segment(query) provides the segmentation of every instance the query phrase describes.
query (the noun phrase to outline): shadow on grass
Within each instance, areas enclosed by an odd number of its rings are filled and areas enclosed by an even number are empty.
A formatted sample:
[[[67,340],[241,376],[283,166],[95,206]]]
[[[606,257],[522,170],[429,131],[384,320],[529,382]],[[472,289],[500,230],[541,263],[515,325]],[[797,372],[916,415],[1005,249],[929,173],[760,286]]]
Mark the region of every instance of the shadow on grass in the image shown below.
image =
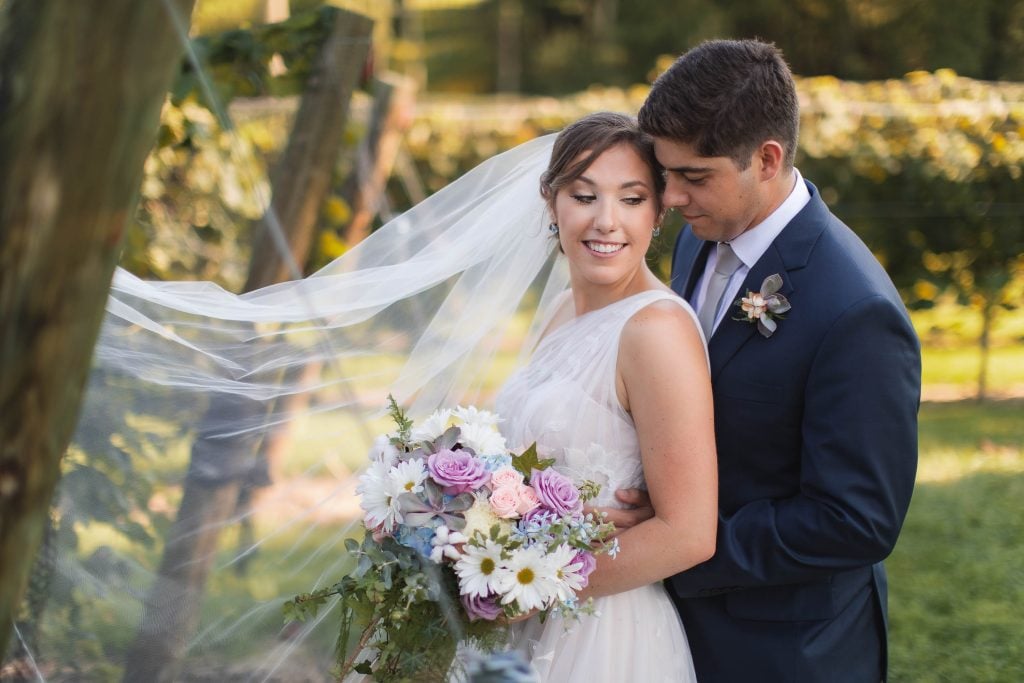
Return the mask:
[[[897,548],[887,563],[890,581],[890,680],[896,682],[1016,682],[1024,680],[1024,575],[1024,520],[1020,502],[1024,497],[1024,473],[980,472],[942,483],[919,483]]]

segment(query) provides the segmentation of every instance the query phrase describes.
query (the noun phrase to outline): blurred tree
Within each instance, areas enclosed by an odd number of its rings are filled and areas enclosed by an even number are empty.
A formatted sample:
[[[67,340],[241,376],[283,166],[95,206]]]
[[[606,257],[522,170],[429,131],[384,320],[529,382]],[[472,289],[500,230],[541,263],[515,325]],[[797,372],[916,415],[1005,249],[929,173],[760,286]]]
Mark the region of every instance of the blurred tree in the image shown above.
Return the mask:
[[[701,40],[716,37],[757,37],[778,43],[796,72],[805,75],[829,74],[848,79],[876,79],[902,76],[909,71],[951,68],[964,75],[990,80],[1024,78],[1024,0],[985,0],[951,4],[945,0],[685,0],[669,3],[652,0],[479,0],[475,2],[417,2],[410,12],[421,17],[431,90],[457,92],[509,91],[517,63],[520,67],[522,92],[556,94],[582,90],[591,84],[626,85],[644,81],[660,54],[680,54]],[[522,24],[518,59],[513,53],[516,24]]]
[[[49,519],[50,501],[60,473],[60,462],[71,437],[122,236],[136,200],[144,159],[156,136],[160,108],[184,46],[174,26],[189,21],[193,0],[143,4],[132,0],[105,0],[100,3],[69,3],[58,0],[5,0],[0,15],[0,199],[0,412],[0,612],[0,651],[7,648],[14,611]]]

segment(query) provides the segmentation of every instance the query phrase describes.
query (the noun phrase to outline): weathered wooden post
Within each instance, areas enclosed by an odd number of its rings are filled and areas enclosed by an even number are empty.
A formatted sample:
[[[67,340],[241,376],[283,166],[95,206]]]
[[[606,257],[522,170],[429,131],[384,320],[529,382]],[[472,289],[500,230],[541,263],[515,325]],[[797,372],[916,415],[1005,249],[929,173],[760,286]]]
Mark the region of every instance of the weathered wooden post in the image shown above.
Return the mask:
[[[137,636],[127,655],[123,681],[162,683],[176,680],[187,646],[199,623],[201,602],[210,568],[216,554],[220,530],[235,511],[242,487],[258,464],[262,433],[252,432],[229,438],[216,438],[210,426],[244,421],[263,408],[235,395],[213,395],[207,414],[198,428],[178,515],[167,537],[158,575],[145,601],[143,617]],[[245,291],[251,290],[292,278],[291,262],[302,264],[313,240],[319,209],[329,189],[334,166],[346,124],[349,102],[368,54],[372,21],[362,15],[335,9],[332,28],[310,76],[284,154],[272,173],[273,214],[258,227]],[[283,232],[283,245],[275,239],[270,222],[275,216]]]
[[[173,26],[188,25],[194,0],[169,0],[165,3],[130,0],[8,0],[0,5],[0,652],[8,645],[13,616],[48,519],[51,498],[60,475],[60,463],[75,426],[93,349],[126,225],[132,216],[145,158],[155,141],[160,110],[185,46]],[[179,15],[172,21],[167,14],[169,9]]]

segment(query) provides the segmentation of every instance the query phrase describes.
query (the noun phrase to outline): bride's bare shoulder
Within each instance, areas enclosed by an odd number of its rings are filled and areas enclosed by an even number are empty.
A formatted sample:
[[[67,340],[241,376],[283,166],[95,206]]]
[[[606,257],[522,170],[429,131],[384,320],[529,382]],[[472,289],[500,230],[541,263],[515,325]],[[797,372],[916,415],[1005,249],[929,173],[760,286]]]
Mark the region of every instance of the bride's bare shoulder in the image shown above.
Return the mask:
[[[685,301],[675,298],[666,298],[654,302],[642,308],[630,317],[623,329],[620,341],[620,352],[641,356],[651,353],[679,354],[680,345],[702,350],[703,343],[696,320]]]

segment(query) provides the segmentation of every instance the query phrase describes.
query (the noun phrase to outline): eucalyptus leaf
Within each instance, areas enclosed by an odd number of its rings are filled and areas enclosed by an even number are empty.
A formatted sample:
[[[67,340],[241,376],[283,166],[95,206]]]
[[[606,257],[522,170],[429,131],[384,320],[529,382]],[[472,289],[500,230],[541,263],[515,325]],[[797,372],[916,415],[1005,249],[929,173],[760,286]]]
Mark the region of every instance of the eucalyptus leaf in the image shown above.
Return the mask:
[[[761,286],[760,292],[764,297],[775,293],[781,289],[783,282],[782,277],[776,273],[765,278]]]

